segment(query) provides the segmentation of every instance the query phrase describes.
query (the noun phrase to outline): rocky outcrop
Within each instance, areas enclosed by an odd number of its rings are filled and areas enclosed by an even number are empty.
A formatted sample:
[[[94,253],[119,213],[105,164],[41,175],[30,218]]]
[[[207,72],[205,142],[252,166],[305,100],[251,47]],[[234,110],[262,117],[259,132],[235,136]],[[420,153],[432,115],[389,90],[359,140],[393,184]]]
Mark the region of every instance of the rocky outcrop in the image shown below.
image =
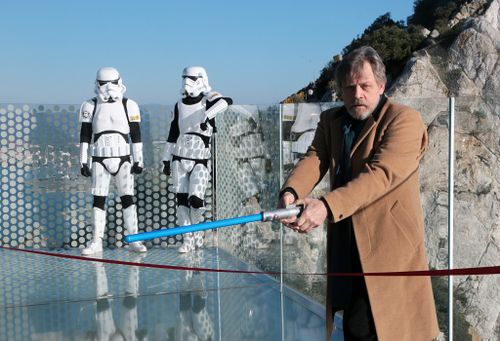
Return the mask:
[[[463,21],[471,17],[472,16],[480,14],[487,6],[489,0],[474,0],[464,4],[460,9],[450,20],[448,24],[450,28]]]
[[[421,168],[422,195],[427,231],[427,244],[432,268],[447,268],[448,255],[447,251],[448,235],[447,225],[448,205],[447,169],[448,165],[448,95],[456,97],[455,110],[455,195],[454,208],[455,231],[454,268],[492,266],[500,264],[500,62],[500,0],[495,0],[480,8],[474,8],[474,12],[482,15],[469,17],[463,24],[463,30],[459,33],[445,52],[437,45],[419,53],[409,61],[405,71],[388,92],[391,96],[420,110],[428,126],[430,145]],[[484,340],[500,338],[500,276],[466,276],[454,278],[456,304],[472,327],[471,333]]]

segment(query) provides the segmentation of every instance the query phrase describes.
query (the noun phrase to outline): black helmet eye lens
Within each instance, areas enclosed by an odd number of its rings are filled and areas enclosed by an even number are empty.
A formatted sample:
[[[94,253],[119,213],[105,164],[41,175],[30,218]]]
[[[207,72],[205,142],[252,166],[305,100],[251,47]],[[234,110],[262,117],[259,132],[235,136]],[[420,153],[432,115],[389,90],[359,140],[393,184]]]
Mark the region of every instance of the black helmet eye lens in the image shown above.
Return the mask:
[[[198,78],[199,77],[193,76],[183,76],[183,78],[188,78],[193,81],[195,82]]]
[[[113,84],[118,85],[118,80],[119,82],[118,78],[117,80],[108,81],[104,81],[98,80],[99,87],[100,86],[102,86],[108,83],[112,83]]]

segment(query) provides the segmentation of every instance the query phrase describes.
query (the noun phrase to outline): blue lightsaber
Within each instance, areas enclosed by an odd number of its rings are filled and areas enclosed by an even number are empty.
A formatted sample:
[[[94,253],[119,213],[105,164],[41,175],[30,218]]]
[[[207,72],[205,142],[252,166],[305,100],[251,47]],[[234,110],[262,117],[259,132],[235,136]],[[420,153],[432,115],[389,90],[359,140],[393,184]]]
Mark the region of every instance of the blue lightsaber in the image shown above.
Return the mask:
[[[266,221],[279,220],[281,219],[300,215],[303,207],[299,205],[271,211],[263,212],[257,214],[239,217],[231,218],[215,221],[178,227],[147,232],[129,235],[124,238],[125,242],[130,243],[140,241],[148,240],[156,238],[165,237],[192,232],[202,231],[210,229],[215,229],[229,226],[242,224],[259,221]]]

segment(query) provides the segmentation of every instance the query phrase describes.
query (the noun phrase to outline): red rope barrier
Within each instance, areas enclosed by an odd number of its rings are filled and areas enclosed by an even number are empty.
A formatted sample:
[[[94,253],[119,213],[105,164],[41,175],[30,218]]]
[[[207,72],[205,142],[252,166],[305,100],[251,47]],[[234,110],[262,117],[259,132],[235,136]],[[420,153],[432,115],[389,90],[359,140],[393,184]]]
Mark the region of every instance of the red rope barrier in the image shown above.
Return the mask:
[[[42,255],[60,258],[98,262],[112,264],[135,266],[149,268],[175,270],[213,272],[243,274],[290,275],[313,276],[337,276],[342,277],[357,276],[383,276],[387,277],[402,276],[459,276],[482,275],[496,275],[500,274],[500,266],[495,266],[468,268],[463,268],[436,270],[408,271],[390,272],[364,273],[304,273],[259,271],[241,270],[202,268],[149,263],[140,263],[116,260],[88,257],[73,255],[54,253],[45,251],[13,248],[0,246],[2,249]]]

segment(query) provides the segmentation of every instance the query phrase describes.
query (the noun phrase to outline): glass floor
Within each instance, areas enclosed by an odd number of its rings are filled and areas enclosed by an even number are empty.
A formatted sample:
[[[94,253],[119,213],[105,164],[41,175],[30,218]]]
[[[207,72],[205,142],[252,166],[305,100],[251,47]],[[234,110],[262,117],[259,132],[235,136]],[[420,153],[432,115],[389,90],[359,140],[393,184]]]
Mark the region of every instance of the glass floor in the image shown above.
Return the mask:
[[[281,292],[279,281],[268,275],[259,273],[231,273],[224,270],[256,271],[225,252],[215,248],[207,248],[184,255],[179,255],[174,248],[153,248],[143,255],[132,253],[125,249],[106,249],[97,260],[80,257],[79,249],[61,250],[33,250],[40,253],[4,248],[0,248],[0,340],[324,340],[324,308],[293,290],[285,286]],[[340,320],[336,320],[336,331],[333,340],[342,340]],[[206,268],[202,272],[195,268]],[[220,268],[224,272],[212,271]]]

